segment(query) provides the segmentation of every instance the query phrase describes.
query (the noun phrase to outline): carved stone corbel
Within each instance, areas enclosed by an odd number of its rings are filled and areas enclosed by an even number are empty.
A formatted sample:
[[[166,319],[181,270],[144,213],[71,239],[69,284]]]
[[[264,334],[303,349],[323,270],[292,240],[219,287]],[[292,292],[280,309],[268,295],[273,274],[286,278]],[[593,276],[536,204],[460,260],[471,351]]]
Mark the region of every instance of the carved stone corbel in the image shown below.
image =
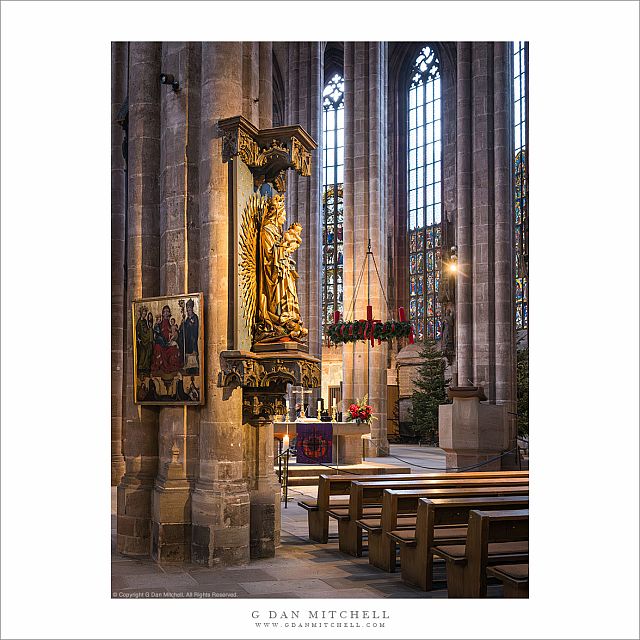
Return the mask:
[[[285,351],[266,353],[258,353],[243,351],[226,351],[221,353],[221,369],[217,384],[222,387],[241,387],[243,391],[243,413],[246,419],[266,418],[284,413],[286,390],[288,384],[312,388],[320,387],[320,361],[304,352],[292,351]]]

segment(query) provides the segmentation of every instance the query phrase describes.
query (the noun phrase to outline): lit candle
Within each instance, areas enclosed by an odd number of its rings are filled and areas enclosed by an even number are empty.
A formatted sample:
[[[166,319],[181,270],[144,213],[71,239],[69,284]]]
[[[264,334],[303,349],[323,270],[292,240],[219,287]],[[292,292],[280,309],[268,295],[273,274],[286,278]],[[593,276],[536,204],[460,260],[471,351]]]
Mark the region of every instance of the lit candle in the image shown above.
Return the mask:
[[[289,445],[290,439],[288,434],[287,434],[283,436],[283,449],[285,450],[289,448]]]
[[[337,401],[335,397],[333,399],[332,408],[335,410],[337,406]]]
[[[317,402],[317,414],[319,418],[321,414],[322,405],[322,401],[320,398]]]

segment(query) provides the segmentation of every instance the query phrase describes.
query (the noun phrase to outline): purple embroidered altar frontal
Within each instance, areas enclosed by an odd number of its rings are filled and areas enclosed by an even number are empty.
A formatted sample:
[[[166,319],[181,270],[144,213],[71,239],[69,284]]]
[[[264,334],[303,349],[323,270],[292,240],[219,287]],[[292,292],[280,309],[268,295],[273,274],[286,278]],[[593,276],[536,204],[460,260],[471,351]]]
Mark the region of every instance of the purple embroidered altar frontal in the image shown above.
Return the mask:
[[[297,453],[296,458],[296,462],[305,464],[332,463],[332,423],[298,423],[296,426],[297,442],[296,449]]]

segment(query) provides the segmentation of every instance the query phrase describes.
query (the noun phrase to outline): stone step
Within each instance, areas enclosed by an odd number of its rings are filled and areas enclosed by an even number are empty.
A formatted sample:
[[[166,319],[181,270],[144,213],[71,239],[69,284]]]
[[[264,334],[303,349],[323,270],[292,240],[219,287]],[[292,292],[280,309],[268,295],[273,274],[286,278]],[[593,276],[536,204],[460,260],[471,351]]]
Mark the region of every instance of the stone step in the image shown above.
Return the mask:
[[[331,475],[342,474],[354,474],[354,480],[359,475],[378,475],[389,474],[410,473],[410,467],[405,465],[398,465],[379,463],[365,463],[354,465],[333,465],[329,466],[317,465],[301,465],[295,464],[289,466],[289,486],[312,486],[317,485],[318,477],[321,474]],[[277,466],[275,469],[277,474]]]

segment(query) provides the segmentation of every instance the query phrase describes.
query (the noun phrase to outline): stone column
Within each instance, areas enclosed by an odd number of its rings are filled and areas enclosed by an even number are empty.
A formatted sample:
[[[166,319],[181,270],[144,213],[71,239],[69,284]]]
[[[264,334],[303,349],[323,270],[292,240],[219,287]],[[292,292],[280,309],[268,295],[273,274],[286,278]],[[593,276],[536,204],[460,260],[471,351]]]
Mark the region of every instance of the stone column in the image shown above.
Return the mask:
[[[201,257],[200,286],[205,296],[205,359],[208,375],[206,403],[201,413],[199,459],[196,484],[192,497],[192,561],[209,566],[242,563],[249,561],[249,495],[243,473],[242,430],[242,389],[218,388],[216,372],[220,369],[220,352],[230,348],[233,331],[233,296],[229,290],[230,274],[234,258],[233,249],[230,245],[229,166],[222,162],[221,136],[217,126],[217,120],[242,113],[242,43],[218,42],[202,44],[201,94],[200,191],[200,245]]]
[[[509,60],[508,45],[504,43],[478,42],[458,44],[457,224],[459,267],[457,279],[457,346],[458,386],[465,387],[476,385],[485,388],[489,404],[503,405],[484,426],[484,437],[492,440],[494,451],[507,449],[515,442],[514,421],[509,415],[515,400],[515,339],[513,305],[514,286],[513,261],[514,234],[512,216],[510,129],[511,95],[509,84]],[[471,461],[482,462],[489,454],[477,444],[477,451],[473,451],[473,438],[465,440],[461,435],[466,427],[459,421],[461,414],[454,411],[451,415],[451,436],[448,440],[452,455],[461,455],[461,448],[465,449],[464,464]]]
[[[242,115],[258,128],[259,122],[259,43],[255,42],[242,42],[242,88],[243,92],[242,103]]]
[[[162,54],[162,69],[171,73],[180,81],[181,89],[176,93],[168,86],[161,86],[161,171],[160,188],[161,194],[160,217],[160,287],[162,296],[189,293],[189,246],[187,234],[189,223],[188,173],[189,169],[188,155],[190,118],[189,109],[192,95],[199,99],[199,86],[191,86],[192,51],[188,43],[164,43]],[[159,467],[154,489],[152,507],[152,557],[159,562],[189,562],[191,549],[191,520],[190,483],[187,476],[187,455],[189,437],[187,407],[161,407],[159,419]]]
[[[495,343],[493,282],[494,278],[494,229],[493,122],[493,43],[473,42],[472,47],[472,119],[473,125],[472,148],[472,196],[473,270],[472,293],[473,321],[473,383],[485,387],[489,401],[495,401],[495,362],[491,356],[492,347]]]
[[[259,42],[259,129],[266,129],[272,127],[273,117],[273,57],[272,42]]]
[[[126,224],[126,165],[123,146],[125,139],[125,132],[121,124],[116,121],[119,111],[127,99],[128,85],[128,44],[123,42],[112,42],[111,49],[112,84],[111,89],[111,158],[112,162],[111,181],[111,296],[112,322],[111,345],[111,439],[112,443],[111,486],[117,486],[124,474],[125,464],[122,448],[123,397],[124,345],[125,294],[125,246]]]
[[[281,490],[274,471],[274,427],[272,417],[245,416],[244,421],[245,437],[244,446],[248,469],[250,496],[250,555],[251,559],[273,557],[276,549],[280,544],[281,517],[280,502]],[[245,391],[245,401],[251,401],[253,396]]]
[[[158,463],[158,414],[156,409],[133,404],[133,386],[134,382],[131,307],[134,299],[159,295],[159,229],[160,87],[158,79],[160,73],[161,48],[160,43],[129,43],[129,154],[128,265],[126,319],[125,324],[126,332],[124,422],[123,450],[125,459],[125,474],[118,488],[117,521],[117,551],[127,555],[149,555],[151,536],[151,496]]]
[[[302,177],[290,171],[288,176],[287,201],[288,224],[297,220],[303,225],[303,244],[297,252],[298,272],[305,275],[298,283],[298,294],[302,318],[309,331],[308,340],[310,355],[321,358],[322,340],[322,310],[321,301],[322,255],[321,205],[322,173],[321,98],[323,87],[323,59],[320,43],[316,42],[289,43],[289,60],[287,80],[286,125],[300,124],[319,145],[314,153],[311,177]],[[319,397],[316,391],[310,402]]]
[[[473,384],[473,312],[471,303],[473,268],[471,216],[472,196],[472,167],[471,72],[471,43],[459,42],[457,48],[457,203],[456,230],[458,256],[458,269],[456,293],[456,359],[458,374],[458,384],[464,386]]]
[[[517,427],[514,415],[516,411],[516,376],[514,286],[515,273],[513,256],[515,232],[513,210],[511,137],[512,125],[512,97],[510,85],[511,55],[509,42],[495,42],[494,47],[494,155],[495,245],[495,378],[495,403],[506,405],[510,449],[516,445]]]
[[[383,286],[387,286],[388,275],[386,201],[386,175],[387,167],[386,144],[386,43],[358,43],[345,43],[345,173],[344,196],[344,284],[345,317],[349,310],[362,264],[365,259],[369,238]],[[387,387],[386,380],[387,358],[387,343],[374,346],[361,342],[343,345],[344,405],[368,393],[369,401],[379,419],[373,422],[371,428],[373,450],[368,455],[384,455],[388,452],[387,427]],[[374,319],[387,321],[387,305],[372,260],[365,271],[357,296],[355,318],[365,317],[367,304],[372,304]]]

